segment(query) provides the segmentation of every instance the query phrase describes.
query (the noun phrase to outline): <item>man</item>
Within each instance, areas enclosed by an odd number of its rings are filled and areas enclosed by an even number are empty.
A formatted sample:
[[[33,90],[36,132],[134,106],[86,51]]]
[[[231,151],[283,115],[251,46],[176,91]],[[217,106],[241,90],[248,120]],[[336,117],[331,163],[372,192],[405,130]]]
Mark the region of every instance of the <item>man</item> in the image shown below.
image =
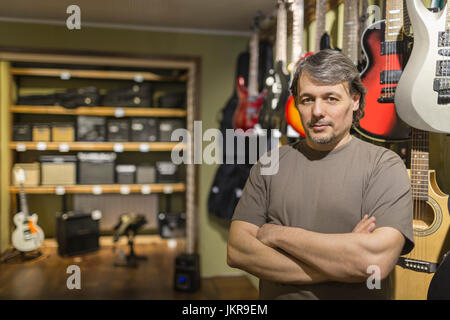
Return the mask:
[[[408,175],[402,160],[394,152],[362,141],[350,135],[351,125],[363,116],[364,99],[366,91],[360,80],[357,69],[347,57],[337,51],[323,50],[301,61],[296,70],[291,88],[306,134],[306,139],[279,148],[279,171],[273,175],[260,175],[262,165],[259,161],[253,166],[239,203],[235,210],[229,234],[227,261],[230,266],[242,269],[260,278],[260,299],[391,299],[389,276],[400,254],[406,254],[413,249],[412,208],[412,198]],[[380,288],[376,289],[376,276],[381,282]],[[366,285],[370,276],[373,285]]]

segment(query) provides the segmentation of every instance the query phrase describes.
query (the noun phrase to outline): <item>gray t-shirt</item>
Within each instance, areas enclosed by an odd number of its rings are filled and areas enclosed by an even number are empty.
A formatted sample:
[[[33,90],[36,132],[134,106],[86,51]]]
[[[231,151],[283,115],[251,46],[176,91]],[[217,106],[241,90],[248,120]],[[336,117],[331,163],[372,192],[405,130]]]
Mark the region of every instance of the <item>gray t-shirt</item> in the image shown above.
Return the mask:
[[[398,155],[390,150],[367,143],[353,136],[348,143],[334,150],[325,152],[311,149],[304,140],[299,140],[292,144],[279,148],[279,171],[273,175],[260,175],[261,163],[257,162],[252,168],[241,198],[236,208],[232,219],[244,221],[260,226],[266,223],[302,228],[313,232],[334,234],[339,233],[350,233],[365,214],[376,217],[376,227],[392,227],[400,231],[405,237],[405,244],[401,254],[409,253],[414,248],[412,217],[413,213],[411,189],[406,167]],[[381,281],[381,289],[368,289],[366,283],[349,283],[331,282],[309,285],[287,285],[260,279],[260,299],[391,299],[390,278]]]

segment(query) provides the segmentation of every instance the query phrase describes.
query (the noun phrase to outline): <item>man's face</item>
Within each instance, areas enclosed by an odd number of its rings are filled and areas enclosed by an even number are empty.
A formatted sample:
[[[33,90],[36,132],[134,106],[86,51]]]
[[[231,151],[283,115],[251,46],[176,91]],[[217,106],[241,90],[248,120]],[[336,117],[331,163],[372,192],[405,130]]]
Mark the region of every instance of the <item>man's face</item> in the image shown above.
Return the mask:
[[[299,82],[299,91],[297,102],[297,106],[305,132],[308,145],[314,149],[319,150],[330,150],[338,146],[345,144],[350,138],[350,130],[353,118],[353,112],[359,109],[359,95],[351,95],[347,83],[342,83],[335,85],[328,85],[315,82],[307,73],[302,73]]]

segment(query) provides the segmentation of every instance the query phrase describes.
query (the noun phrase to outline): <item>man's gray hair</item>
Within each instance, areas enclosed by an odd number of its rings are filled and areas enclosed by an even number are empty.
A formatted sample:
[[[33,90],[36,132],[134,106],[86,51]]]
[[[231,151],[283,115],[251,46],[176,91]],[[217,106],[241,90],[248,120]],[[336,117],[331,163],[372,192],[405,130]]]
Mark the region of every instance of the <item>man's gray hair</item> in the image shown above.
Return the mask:
[[[353,125],[358,125],[360,120],[364,115],[365,97],[367,90],[362,83],[360,77],[359,72],[357,68],[350,59],[340,52],[335,50],[326,49],[318,52],[303,59],[298,62],[290,89],[295,101],[296,106],[298,106],[298,83],[302,73],[304,72],[315,81],[323,84],[334,85],[345,82],[347,83],[350,90],[350,95],[359,94],[360,98],[359,109],[353,113]]]

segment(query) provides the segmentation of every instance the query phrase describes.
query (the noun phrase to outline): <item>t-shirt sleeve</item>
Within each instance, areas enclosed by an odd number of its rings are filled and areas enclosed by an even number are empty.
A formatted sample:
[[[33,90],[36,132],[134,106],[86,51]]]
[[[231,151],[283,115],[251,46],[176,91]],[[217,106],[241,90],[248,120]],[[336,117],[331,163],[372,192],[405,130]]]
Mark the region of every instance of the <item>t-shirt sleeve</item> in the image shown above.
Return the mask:
[[[414,248],[413,227],[413,211],[411,187],[407,171],[405,165],[398,155],[388,149],[381,156],[377,162],[370,178],[368,184],[364,197],[363,208],[363,213],[376,217],[376,228],[385,227],[391,227],[396,229],[402,233],[405,238],[405,242],[401,255],[409,253]]]
[[[236,207],[233,215],[232,220],[240,220],[254,224],[260,227],[267,222],[266,216],[268,204],[268,192],[265,177],[260,173],[261,166],[259,162],[258,162],[251,168],[249,176],[244,187],[243,192],[237,206]]]

